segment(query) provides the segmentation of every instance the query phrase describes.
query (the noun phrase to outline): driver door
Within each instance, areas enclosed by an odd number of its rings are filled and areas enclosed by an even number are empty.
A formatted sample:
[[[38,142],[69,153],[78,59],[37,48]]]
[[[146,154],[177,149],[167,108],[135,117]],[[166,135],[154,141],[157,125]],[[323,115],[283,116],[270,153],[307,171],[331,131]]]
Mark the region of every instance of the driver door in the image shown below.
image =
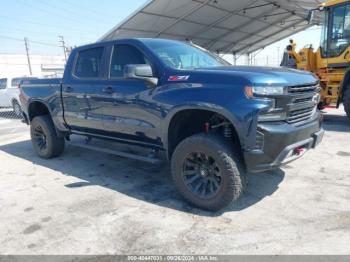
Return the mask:
[[[126,44],[116,44],[113,48],[111,56],[110,70],[108,78],[104,83],[103,88],[99,90],[99,99],[103,109],[103,126],[108,135],[127,141],[137,141],[141,143],[156,144],[160,144],[159,129],[159,114],[156,105],[151,99],[151,95],[155,88],[149,87],[145,81],[141,80],[124,78],[124,69],[126,65],[135,64],[151,64],[142,52],[134,46]]]

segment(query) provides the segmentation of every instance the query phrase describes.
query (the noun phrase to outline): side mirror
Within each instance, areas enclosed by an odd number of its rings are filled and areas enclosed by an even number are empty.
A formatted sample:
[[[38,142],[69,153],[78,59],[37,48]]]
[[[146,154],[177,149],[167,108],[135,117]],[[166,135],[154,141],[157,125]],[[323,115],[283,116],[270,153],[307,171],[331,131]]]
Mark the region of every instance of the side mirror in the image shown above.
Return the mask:
[[[154,77],[153,71],[151,66],[147,64],[129,64],[124,67],[124,78],[129,79],[136,79],[145,81],[154,86],[158,85],[158,78]]]
[[[313,24],[314,22],[319,23],[320,18],[319,16],[320,12],[321,12],[325,11],[325,7],[324,6],[320,6],[320,7],[313,9],[309,10],[309,13],[307,18],[308,24]]]
[[[309,10],[309,13],[307,18],[308,24],[312,24],[313,20],[314,22],[315,9],[311,10]]]

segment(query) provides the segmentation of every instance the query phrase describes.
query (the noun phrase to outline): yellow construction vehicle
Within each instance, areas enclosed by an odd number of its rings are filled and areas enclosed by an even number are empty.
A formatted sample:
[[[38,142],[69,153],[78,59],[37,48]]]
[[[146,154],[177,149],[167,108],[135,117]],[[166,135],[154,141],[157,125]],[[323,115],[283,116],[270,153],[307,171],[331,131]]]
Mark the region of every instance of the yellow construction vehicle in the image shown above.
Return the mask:
[[[314,72],[320,79],[321,87],[321,98],[320,107],[335,105],[339,107],[340,103],[343,103],[347,115],[350,119],[350,0],[331,0],[325,2],[318,8],[310,12],[310,20],[317,15],[316,12],[321,12],[323,20],[320,48],[315,53],[312,46],[304,47],[298,53],[296,50],[296,44],[292,39],[290,44],[287,48],[288,59],[293,62],[286,63],[298,69]]]

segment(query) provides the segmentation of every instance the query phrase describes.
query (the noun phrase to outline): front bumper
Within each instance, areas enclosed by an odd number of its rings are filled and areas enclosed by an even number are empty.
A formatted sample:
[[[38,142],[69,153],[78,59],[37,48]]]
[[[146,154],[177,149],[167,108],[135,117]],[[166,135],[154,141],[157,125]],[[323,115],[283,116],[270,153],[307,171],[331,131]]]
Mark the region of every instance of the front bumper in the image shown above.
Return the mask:
[[[265,171],[277,168],[291,162],[300,157],[310,149],[316,147],[322,140],[324,132],[321,126],[320,117],[311,122],[308,123],[301,126],[294,126],[286,123],[272,124],[274,123],[259,124],[258,129],[260,134],[263,139],[263,144],[261,148],[257,150],[249,150],[244,153],[245,160],[248,171],[254,173]]]

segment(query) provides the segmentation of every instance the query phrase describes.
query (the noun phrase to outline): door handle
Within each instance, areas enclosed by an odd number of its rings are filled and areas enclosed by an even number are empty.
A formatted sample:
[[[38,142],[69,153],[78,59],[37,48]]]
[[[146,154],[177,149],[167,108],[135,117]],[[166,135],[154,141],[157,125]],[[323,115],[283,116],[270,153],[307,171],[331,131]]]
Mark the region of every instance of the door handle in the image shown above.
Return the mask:
[[[107,87],[102,90],[104,93],[110,94],[114,93],[114,89],[111,87]]]
[[[64,88],[64,92],[70,93],[73,92],[73,88],[69,86]]]

